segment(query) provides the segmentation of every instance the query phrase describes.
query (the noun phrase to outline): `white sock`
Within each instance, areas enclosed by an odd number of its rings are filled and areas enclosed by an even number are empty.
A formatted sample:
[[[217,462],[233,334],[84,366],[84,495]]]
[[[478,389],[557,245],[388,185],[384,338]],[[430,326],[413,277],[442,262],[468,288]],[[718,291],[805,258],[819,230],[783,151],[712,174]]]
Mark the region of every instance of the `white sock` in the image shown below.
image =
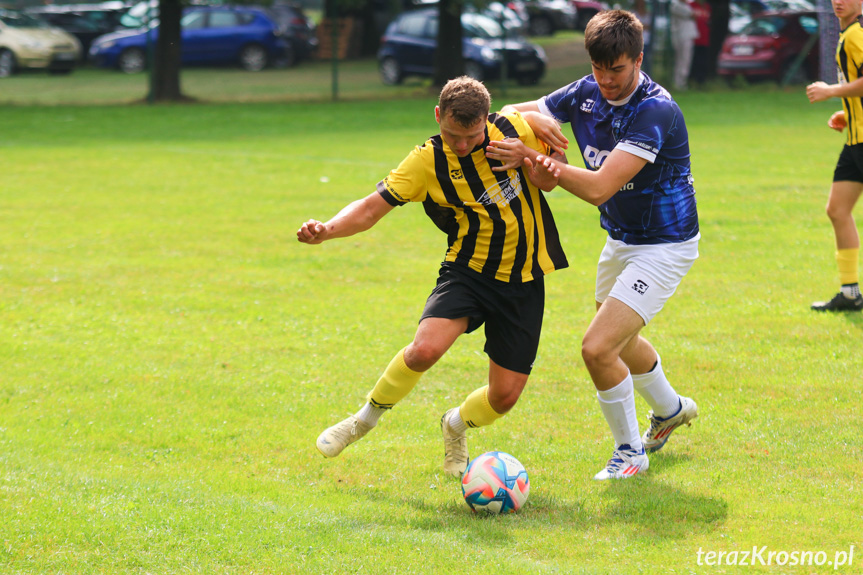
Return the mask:
[[[387,410],[373,406],[371,403],[366,403],[354,416],[373,427],[376,426],[379,419]]]
[[[466,432],[467,428],[467,424],[463,421],[460,415],[460,409],[454,409],[448,419],[448,424],[452,431],[458,434],[462,434]]]
[[[626,444],[636,450],[641,450],[643,446],[639,432],[635,406],[632,377],[628,374],[626,378],[618,385],[608,390],[596,392],[602,411],[614,437],[616,447]]]
[[[632,379],[635,389],[645,400],[653,410],[655,416],[664,419],[674,415],[680,410],[680,403],[679,396],[670,384],[664,374],[659,356],[657,354],[657,362],[652,370],[644,374],[632,374]]]

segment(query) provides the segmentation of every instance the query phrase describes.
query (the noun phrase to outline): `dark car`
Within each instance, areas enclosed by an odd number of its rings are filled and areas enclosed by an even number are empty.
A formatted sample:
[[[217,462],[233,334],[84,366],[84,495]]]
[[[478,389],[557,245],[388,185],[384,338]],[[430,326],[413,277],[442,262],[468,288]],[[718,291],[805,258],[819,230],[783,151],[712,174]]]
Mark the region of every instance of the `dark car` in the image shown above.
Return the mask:
[[[281,28],[281,33],[288,43],[288,50],[283,61],[284,65],[291,66],[298,62],[312,58],[318,49],[318,40],[314,24],[305,14],[300,6],[282,3],[275,3],[266,9],[271,16]]]
[[[573,30],[577,24],[577,17],[576,10],[568,0],[513,0],[507,5],[517,12],[527,16],[529,34],[533,36],[549,36],[560,30]]]
[[[798,83],[817,78],[819,61],[818,34],[818,14],[814,11],[768,11],[755,15],[740,33],[725,38],[718,61],[718,74],[730,78],[741,74],[748,78],[783,80],[788,76],[789,81]],[[802,54],[802,61],[798,61],[798,56]]]
[[[280,32],[280,27],[264,10],[255,8],[223,6],[208,7],[185,8],[181,23],[181,57],[183,65],[238,65],[249,71],[258,71],[286,56],[287,52],[287,42]],[[91,61],[98,66],[119,69],[127,73],[141,72],[146,66],[146,56],[148,48],[154,45],[158,36],[158,25],[148,28],[116,32],[99,37],[93,41],[89,54]]]
[[[600,12],[609,9],[609,5],[604,2],[593,0],[570,0],[571,5],[576,9],[576,28],[580,30],[584,30],[591,18]]]
[[[64,30],[76,37],[80,41],[84,56],[88,53],[92,41],[97,37],[113,31],[122,26],[119,21],[128,8],[122,1],[111,1],[102,3],[57,5],[52,4],[27,8],[25,11],[38,17],[53,26]]]
[[[522,84],[536,84],[545,73],[546,59],[543,49],[518,37],[504,36],[502,27],[494,20],[483,15],[474,13],[464,13],[462,17],[463,37],[463,53],[466,74],[480,80],[501,78],[502,62],[506,61],[506,75]],[[390,24],[385,33],[377,55],[382,79],[385,84],[398,84],[407,76],[413,75],[431,77],[434,73],[434,54],[437,47],[438,13],[437,8],[417,10],[403,13]]]

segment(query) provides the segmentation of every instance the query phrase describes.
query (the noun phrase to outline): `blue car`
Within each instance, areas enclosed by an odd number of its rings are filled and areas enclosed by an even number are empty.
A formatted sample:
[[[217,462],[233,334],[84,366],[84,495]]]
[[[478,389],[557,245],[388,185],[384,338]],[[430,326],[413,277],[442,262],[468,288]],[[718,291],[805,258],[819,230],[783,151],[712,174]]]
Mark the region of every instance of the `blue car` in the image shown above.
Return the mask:
[[[521,36],[507,34],[497,21],[478,13],[463,13],[462,17],[464,66],[466,74],[479,80],[501,79],[504,61],[507,77],[525,85],[535,84],[543,77],[546,67],[546,55],[542,48],[528,42]],[[391,85],[401,83],[406,76],[434,76],[434,54],[437,47],[438,8],[411,11],[403,13],[390,24],[385,33],[378,55],[379,67],[383,83]]]
[[[181,60],[183,65],[238,65],[249,71],[258,71],[286,57],[288,45],[277,24],[264,10],[256,8],[222,6],[218,7],[193,7],[185,10],[181,21]],[[96,38],[91,45],[89,56],[92,63],[98,66],[118,69],[127,73],[137,73],[145,69],[147,62],[147,50],[155,45],[158,34],[158,23],[154,22],[149,28],[145,27],[133,30],[113,32]]]

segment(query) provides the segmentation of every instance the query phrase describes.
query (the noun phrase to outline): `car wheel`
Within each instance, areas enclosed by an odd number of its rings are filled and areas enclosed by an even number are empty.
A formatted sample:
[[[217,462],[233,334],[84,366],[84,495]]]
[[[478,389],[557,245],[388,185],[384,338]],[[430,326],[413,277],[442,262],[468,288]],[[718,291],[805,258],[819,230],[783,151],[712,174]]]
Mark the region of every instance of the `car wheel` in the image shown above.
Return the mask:
[[[554,29],[550,20],[543,16],[541,17],[535,17],[530,19],[529,26],[529,31],[532,36],[548,36],[552,35]]]
[[[240,66],[245,70],[255,72],[263,70],[267,66],[268,60],[266,49],[262,46],[255,44],[246,45],[240,52],[239,59]]]
[[[528,76],[522,76],[517,79],[518,84],[524,86],[533,86],[538,84],[540,80],[540,76],[536,75],[532,75]]]
[[[386,57],[380,63],[379,67],[383,83],[387,85],[400,85],[403,79],[403,74],[400,66],[397,60],[392,57]]]
[[[479,81],[483,81],[484,77],[484,71],[482,65],[475,61],[467,60],[464,64],[464,71],[466,75],[474,79]]]
[[[15,71],[15,55],[9,50],[0,50],[0,77],[10,77]]]
[[[127,48],[119,55],[117,63],[119,69],[126,74],[133,74],[142,72],[146,66],[146,56],[144,50],[137,48]]]

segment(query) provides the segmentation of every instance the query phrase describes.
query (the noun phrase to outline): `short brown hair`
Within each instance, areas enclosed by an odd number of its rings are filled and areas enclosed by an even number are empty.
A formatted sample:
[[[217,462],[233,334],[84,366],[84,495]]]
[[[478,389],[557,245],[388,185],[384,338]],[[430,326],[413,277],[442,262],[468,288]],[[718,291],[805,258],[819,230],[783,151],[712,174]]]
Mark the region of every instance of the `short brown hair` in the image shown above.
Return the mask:
[[[598,13],[590,20],[585,30],[585,45],[592,62],[605,66],[613,65],[622,55],[627,55],[633,60],[637,59],[643,50],[643,26],[634,14],[623,10],[609,10]]]
[[[450,114],[456,123],[464,127],[470,127],[476,124],[479,119],[485,119],[488,115],[491,105],[491,97],[486,87],[480,82],[467,76],[461,76],[447,82],[440,93],[439,102],[440,114],[442,118]]]

